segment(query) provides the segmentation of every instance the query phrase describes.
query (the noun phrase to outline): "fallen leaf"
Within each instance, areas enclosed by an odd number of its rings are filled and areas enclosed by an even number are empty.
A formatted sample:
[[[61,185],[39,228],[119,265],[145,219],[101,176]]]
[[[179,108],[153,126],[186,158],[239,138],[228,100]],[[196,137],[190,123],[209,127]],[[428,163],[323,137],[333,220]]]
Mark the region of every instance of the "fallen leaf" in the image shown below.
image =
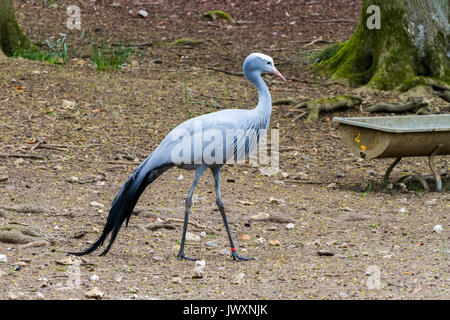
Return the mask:
[[[238,203],[248,206],[253,206],[254,203],[249,201],[237,200]]]

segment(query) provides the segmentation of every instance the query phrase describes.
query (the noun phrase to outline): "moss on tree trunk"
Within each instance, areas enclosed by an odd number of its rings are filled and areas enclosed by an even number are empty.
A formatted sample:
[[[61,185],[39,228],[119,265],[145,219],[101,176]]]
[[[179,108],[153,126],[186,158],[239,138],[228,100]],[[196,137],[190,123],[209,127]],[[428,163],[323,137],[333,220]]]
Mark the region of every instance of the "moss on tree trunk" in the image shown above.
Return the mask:
[[[22,31],[16,20],[13,5],[13,0],[0,0],[0,56],[2,56],[2,52],[5,54],[10,56],[19,48],[31,49],[35,47],[29,40],[25,34]]]
[[[383,90],[390,90],[398,88],[405,90],[422,78],[432,78],[438,82],[450,83],[450,49],[449,45],[450,31],[448,20],[449,8],[448,0],[393,0],[389,1],[381,0],[363,0],[361,18],[359,23],[352,37],[346,43],[335,45],[334,49],[337,53],[330,55],[334,48],[329,48],[324,51],[322,60],[318,64],[319,69],[325,70],[332,74],[333,78],[340,78],[347,79],[350,85],[354,87],[365,85]],[[377,5],[381,10],[381,20],[380,29],[368,29],[367,21],[374,13],[367,13],[367,8],[372,5]]]

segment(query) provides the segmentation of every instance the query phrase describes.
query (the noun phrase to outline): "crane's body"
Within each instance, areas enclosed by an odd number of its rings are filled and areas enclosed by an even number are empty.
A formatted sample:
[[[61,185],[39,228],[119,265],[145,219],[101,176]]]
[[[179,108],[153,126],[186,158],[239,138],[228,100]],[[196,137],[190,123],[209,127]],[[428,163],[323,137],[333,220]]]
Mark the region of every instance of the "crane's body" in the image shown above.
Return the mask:
[[[259,96],[258,105],[253,109],[248,110],[236,109],[229,109],[207,114],[187,120],[179,125],[169,133],[152,153],[144,160],[127,181],[113,202],[104,230],[98,241],[85,251],[70,254],[81,255],[89,253],[101,246],[111,232],[111,238],[108,246],[101,255],[108,253],[124,221],[127,225],[133,210],[140,196],[146,187],[164,172],[174,166],[181,168],[195,171],[194,181],[186,199],[186,206],[182,240],[178,259],[197,260],[184,255],[185,238],[192,196],[198,180],[209,167],[214,175],[216,194],[216,201],[224,221],[230,242],[232,255],[235,260],[249,260],[240,256],[236,252],[220,195],[220,172],[222,165],[231,160],[243,160],[257,147],[261,132],[269,127],[272,107],[270,93],[261,75],[264,71],[274,73],[286,81],[282,75],[274,67],[272,58],[263,54],[253,53],[246,58],[243,67],[244,75],[256,86]]]

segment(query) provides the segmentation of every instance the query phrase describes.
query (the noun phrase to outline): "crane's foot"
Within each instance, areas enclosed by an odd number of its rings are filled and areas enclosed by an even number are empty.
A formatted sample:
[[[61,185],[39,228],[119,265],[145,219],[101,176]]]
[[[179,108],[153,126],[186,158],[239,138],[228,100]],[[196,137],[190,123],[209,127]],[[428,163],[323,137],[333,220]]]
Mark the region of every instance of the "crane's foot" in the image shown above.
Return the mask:
[[[193,258],[185,256],[183,252],[179,252],[177,256],[178,260],[183,261],[181,260],[196,261],[201,259],[195,258]]]
[[[254,258],[252,257],[243,257],[238,255],[236,251],[232,251],[232,254],[231,255],[235,261],[245,261],[254,260]]]

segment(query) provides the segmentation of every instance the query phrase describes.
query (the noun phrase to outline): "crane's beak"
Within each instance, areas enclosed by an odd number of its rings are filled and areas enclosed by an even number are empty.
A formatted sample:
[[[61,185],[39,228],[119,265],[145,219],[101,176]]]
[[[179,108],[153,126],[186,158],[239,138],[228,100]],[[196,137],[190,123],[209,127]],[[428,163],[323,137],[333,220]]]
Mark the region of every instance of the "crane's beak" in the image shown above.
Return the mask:
[[[272,71],[275,75],[279,76],[284,82],[287,82],[286,78],[274,67]]]

